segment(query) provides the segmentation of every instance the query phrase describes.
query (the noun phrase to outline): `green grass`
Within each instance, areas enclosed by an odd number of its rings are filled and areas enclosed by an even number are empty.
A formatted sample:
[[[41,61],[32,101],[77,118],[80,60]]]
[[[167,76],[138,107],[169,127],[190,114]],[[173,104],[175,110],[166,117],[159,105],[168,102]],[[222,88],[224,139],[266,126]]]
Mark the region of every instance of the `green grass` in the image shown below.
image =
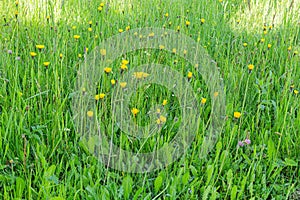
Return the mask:
[[[97,9],[101,2],[84,0],[54,1],[21,0],[17,7],[13,1],[0,1],[0,125],[0,199],[300,199],[300,135],[299,94],[295,94],[300,90],[300,42],[299,5],[298,1],[279,0],[275,1],[243,1],[229,0],[189,1],[129,0],[105,2],[101,13]],[[210,92],[201,76],[194,67],[183,58],[166,51],[154,50],[139,50],[122,55],[106,66],[112,68],[113,73],[104,74],[95,85],[95,93],[105,93],[105,97],[98,102],[94,117],[98,119],[104,134],[111,137],[113,142],[124,149],[136,152],[150,152],[161,147],[173,139],[182,119],[179,101],[170,91],[160,85],[152,85],[146,88],[138,88],[136,93],[131,96],[128,114],[132,116],[130,109],[136,107],[140,111],[134,119],[138,125],[148,125],[156,116],[147,116],[148,112],[160,108],[162,115],[167,117],[159,132],[146,139],[130,136],[114,126],[110,106],[114,99],[113,93],[120,84],[120,80],[112,88],[110,79],[122,80],[118,69],[123,58],[129,60],[128,70],[145,63],[157,63],[169,66],[180,73],[186,78],[189,71],[194,74],[190,82],[199,103],[199,127],[195,134],[195,138],[186,155],[163,169],[147,173],[128,173],[106,167],[90,153],[96,144],[82,140],[73,118],[72,101],[77,92],[75,87],[79,69],[83,66],[84,61],[103,40],[119,33],[119,29],[125,30],[128,25],[130,29],[148,27],[165,28],[176,30],[180,25],[180,33],[186,34],[206,49],[209,54],[216,62],[224,82],[224,93],[226,93],[226,113],[225,122],[216,145],[206,157],[200,157],[201,149],[206,127],[210,122],[211,102]],[[247,138],[251,139],[251,144],[238,147],[238,142]],[[41,52],[35,48],[39,43],[46,46]],[[241,112],[239,120],[234,118],[234,112]],[[250,73],[248,69],[248,64],[253,64],[254,68]],[[207,102],[202,106],[200,102],[202,98],[207,98]],[[29,52],[36,52],[38,56],[31,57]],[[169,100],[166,105],[162,106],[163,99]],[[205,18],[205,23],[201,25],[200,18]],[[77,42],[74,35],[81,35]],[[191,23],[187,28],[185,24],[187,20]],[[43,62],[51,62],[47,68]],[[92,31],[88,31],[90,20]],[[18,11],[17,18],[14,11]]]

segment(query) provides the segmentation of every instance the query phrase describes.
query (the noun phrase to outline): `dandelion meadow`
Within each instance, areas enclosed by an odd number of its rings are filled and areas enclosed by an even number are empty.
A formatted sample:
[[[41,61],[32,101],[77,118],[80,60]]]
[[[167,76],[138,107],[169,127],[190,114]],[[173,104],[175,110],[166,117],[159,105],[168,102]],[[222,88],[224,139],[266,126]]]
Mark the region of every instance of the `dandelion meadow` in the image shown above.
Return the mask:
[[[33,0],[0,0],[0,186],[0,199],[46,199],[53,200],[76,199],[275,199],[300,199],[300,53],[300,2],[292,0],[254,0],[248,1],[226,0],[191,1],[177,0],[109,0],[105,1],[73,0],[53,0],[49,1]]]

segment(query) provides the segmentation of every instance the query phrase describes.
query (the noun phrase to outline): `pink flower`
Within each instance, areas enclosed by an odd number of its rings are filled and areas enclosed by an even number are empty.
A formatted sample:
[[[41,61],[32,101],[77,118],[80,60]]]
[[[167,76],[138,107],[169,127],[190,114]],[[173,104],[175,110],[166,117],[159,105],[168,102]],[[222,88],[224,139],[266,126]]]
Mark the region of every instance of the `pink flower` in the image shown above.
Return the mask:
[[[243,147],[244,145],[243,141],[238,141],[238,146]]]
[[[247,138],[243,141],[248,145],[251,144],[251,140]]]

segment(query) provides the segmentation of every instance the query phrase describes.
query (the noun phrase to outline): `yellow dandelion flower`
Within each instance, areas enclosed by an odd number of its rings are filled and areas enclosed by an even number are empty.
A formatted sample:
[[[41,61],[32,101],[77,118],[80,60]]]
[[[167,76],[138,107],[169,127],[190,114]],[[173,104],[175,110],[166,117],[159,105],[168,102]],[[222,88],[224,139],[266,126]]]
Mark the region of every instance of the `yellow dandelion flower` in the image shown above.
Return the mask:
[[[106,54],[106,49],[100,49],[100,54],[103,56],[107,55]]]
[[[101,12],[103,8],[104,7],[99,6],[98,8],[98,12],[99,10]]]
[[[162,123],[166,122],[166,117],[161,115],[159,118]]]
[[[92,25],[92,21],[89,21],[88,24],[91,25]]]
[[[127,31],[130,30],[130,26],[126,26],[125,30]]]
[[[80,35],[74,35],[74,39],[78,40],[80,37]]]
[[[158,108],[156,111],[157,114],[160,114],[161,112],[162,111]]]
[[[249,64],[248,67],[249,70],[253,70],[254,69],[254,65],[253,64]]]
[[[76,26],[72,26],[72,28],[74,31],[77,27]]]
[[[32,52],[30,52],[31,57],[35,57],[37,54],[38,53]]]
[[[45,48],[45,46],[43,45],[36,45],[36,48],[40,50]]]
[[[124,64],[121,64],[121,68],[120,66],[121,70],[125,70],[129,68],[126,67],[128,66]]]
[[[154,35],[154,32],[151,32],[151,34],[150,32],[148,36],[150,37],[154,37],[155,33]]]
[[[100,3],[100,7],[104,7],[105,4],[102,2]]]
[[[48,67],[50,64],[50,62],[45,62],[43,63],[45,67]]]
[[[82,56],[82,54],[78,54],[78,58],[81,58]]]
[[[264,32],[263,30],[263,34],[266,35],[267,33],[266,29]]]
[[[89,27],[88,30],[90,33],[92,30],[92,28]]]
[[[163,45],[159,45],[159,49],[162,50],[166,47]]]
[[[299,91],[297,90],[295,90],[293,91],[295,95],[299,94]]]
[[[176,48],[173,48],[172,51],[172,53],[176,54]]]
[[[260,41],[262,43],[266,42],[265,41],[265,38],[261,38]]]
[[[134,71],[133,76],[138,79],[145,78],[149,76],[149,74],[144,72],[135,72]]]
[[[243,46],[246,47],[249,45],[247,43],[243,43]]]
[[[205,105],[204,104],[206,103],[207,99],[206,98],[202,98],[201,100],[201,104]]]
[[[127,84],[127,82],[120,82],[120,86],[121,88],[125,88]]]
[[[100,94],[95,95],[95,100],[103,99],[105,96],[105,94],[104,93],[100,93]]]
[[[116,84],[116,80],[112,79],[111,80],[111,84],[114,85]]]
[[[193,75],[193,73],[192,72],[188,72],[187,76],[189,80],[190,79],[191,79]]]
[[[168,102],[166,99],[164,99],[162,105],[165,106]]]
[[[189,26],[190,25],[190,21],[186,21],[186,26]]]
[[[156,122],[158,125],[161,123],[160,119],[157,119]]]
[[[165,13],[165,17],[168,17],[170,15],[167,13]]]
[[[286,49],[289,51],[291,51],[292,47],[290,46]]]
[[[139,113],[139,110],[136,108],[132,108],[134,109],[131,109],[132,114],[135,116]]]
[[[200,19],[201,24],[204,24],[205,23],[205,19],[203,18]]]
[[[268,44],[267,47],[270,48],[273,46],[270,44]]]
[[[59,57],[62,58],[63,56],[62,52],[61,54],[60,52]]]
[[[298,51],[294,51],[293,55],[294,53],[294,55],[298,55]]]
[[[123,32],[123,29],[118,29],[118,32],[121,33]]]
[[[112,72],[112,68],[108,67],[105,67],[104,70],[105,73],[109,73]]]
[[[91,118],[92,116],[93,118],[93,113],[94,115],[93,111],[87,111],[87,116]]]
[[[125,59],[124,60],[123,59],[121,63],[125,65],[129,64],[129,61]]]
[[[234,118],[239,119],[241,117],[241,113],[239,112],[234,112]]]

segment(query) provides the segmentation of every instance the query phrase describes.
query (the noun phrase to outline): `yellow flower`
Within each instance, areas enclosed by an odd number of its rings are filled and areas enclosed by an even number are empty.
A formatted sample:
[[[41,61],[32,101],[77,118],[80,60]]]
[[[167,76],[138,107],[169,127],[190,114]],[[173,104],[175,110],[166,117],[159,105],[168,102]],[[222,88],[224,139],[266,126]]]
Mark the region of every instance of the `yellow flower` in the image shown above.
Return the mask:
[[[154,32],[151,32],[151,34],[150,32],[148,36],[150,37],[154,37],[155,33],[154,35]]]
[[[291,51],[292,47],[290,45],[288,48],[288,51]]]
[[[268,48],[271,48],[273,46],[270,44],[268,44]]]
[[[103,99],[105,96],[105,94],[104,93],[100,93],[100,94],[95,95],[95,100]]]
[[[74,35],[74,39],[76,39],[76,40],[80,38],[80,36],[78,35]]]
[[[157,114],[160,114],[161,110],[158,108],[156,111]]]
[[[295,95],[299,94],[299,91],[297,90],[295,90],[293,91]]]
[[[106,49],[100,49],[100,54],[103,56],[107,55],[106,54]]]
[[[190,21],[186,21],[186,26],[189,26],[190,25]]]
[[[186,55],[187,54],[187,50],[183,50],[183,54]]]
[[[177,29],[175,30],[180,31],[180,26],[177,26]]]
[[[49,20],[50,18],[50,16],[47,16],[46,19]]]
[[[241,117],[241,113],[239,112],[234,112],[234,118],[239,119]]]
[[[173,48],[172,51],[172,53],[176,54],[176,48]]]
[[[116,80],[112,79],[111,80],[111,84],[114,85],[116,84]]]
[[[202,104],[205,104],[207,100],[206,98],[202,98],[201,101]]]
[[[16,0],[15,5],[18,6],[19,4],[18,0],[17,2]]]
[[[263,30],[264,35],[268,34],[267,33],[266,29],[264,32]]]
[[[134,71],[133,76],[138,79],[145,78],[149,76],[149,74],[144,72],[135,72]]]
[[[106,73],[110,73],[112,70],[112,68],[106,67],[104,69],[105,74]]]
[[[104,7],[105,4],[102,2],[100,3],[100,7]]]
[[[19,11],[15,11],[15,16],[17,17],[19,13],[17,12]]]
[[[124,64],[121,64],[121,68],[120,66],[121,70],[126,70],[127,68],[128,67]]]
[[[104,7],[99,6],[98,8],[98,12],[99,10],[101,12],[103,8]]]
[[[203,18],[200,19],[201,24],[204,24],[205,23],[205,19]]]
[[[91,32],[92,30],[92,28],[88,28],[88,31]]]
[[[159,45],[159,49],[162,50],[166,47],[163,45]]]
[[[45,67],[48,67],[50,64],[50,62],[45,62],[43,63]]]
[[[168,102],[166,99],[164,99],[162,105],[165,106]]]
[[[45,46],[43,45],[36,45],[36,48],[40,50],[45,48]]]
[[[169,26],[173,25],[172,24],[172,22],[169,22]]]
[[[297,55],[298,53],[298,51],[294,51],[294,55]]]
[[[247,47],[248,44],[247,43],[243,43],[243,46],[246,47]]]
[[[249,64],[248,67],[249,70],[253,70],[254,69],[254,65],[253,64]]]
[[[88,25],[92,25],[92,21],[87,22],[90,24]]]
[[[132,114],[135,116],[138,114],[139,110],[136,108],[132,108],[134,109],[131,109]]]
[[[34,57],[38,54],[34,52],[30,52],[30,54],[33,58]]]
[[[82,54],[78,54],[78,58],[81,58],[82,56]]]
[[[87,114],[88,117],[93,117],[93,111],[88,111]]]
[[[188,72],[187,76],[189,80],[190,79],[191,79],[193,75],[192,72]]]
[[[262,43],[266,42],[265,41],[265,38],[261,38],[260,41]]]
[[[158,124],[162,123],[161,122],[160,119],[157,119],[156,122]]]
[[[170,15],[167,13],[166,12],[165,17],[168,17]]]
[[[214,92],[213,96],[214,94],[214,97],[216,97],[220,94],[218,92]]]
[[[61,54],[60,52],[59,57],[62,58],[63,56],[62,52]]]
[[[125,30],[127,31],[130,30],[130,26],[126,26]]]
[[[72,28],[74,31],[77,27],[76,26],[72,26]]]
[[[161,115],[159,118],[161,122],[164,122],[162,123],[166,122],[166,117]]]
[[[236,22],[237,23],[239,24],[241,21],[240,19],[237,19]]]
[[[121,33],[123,32],[123,29],[119,29],[118,32]]]
[[[126,65],[130,62],[128,60],[124,59],[124,61],[123,59],[121,63],[124,65]]]
[[[125,88],[127,84],[126,82],[120,82],[120,86],[121,88]]]

